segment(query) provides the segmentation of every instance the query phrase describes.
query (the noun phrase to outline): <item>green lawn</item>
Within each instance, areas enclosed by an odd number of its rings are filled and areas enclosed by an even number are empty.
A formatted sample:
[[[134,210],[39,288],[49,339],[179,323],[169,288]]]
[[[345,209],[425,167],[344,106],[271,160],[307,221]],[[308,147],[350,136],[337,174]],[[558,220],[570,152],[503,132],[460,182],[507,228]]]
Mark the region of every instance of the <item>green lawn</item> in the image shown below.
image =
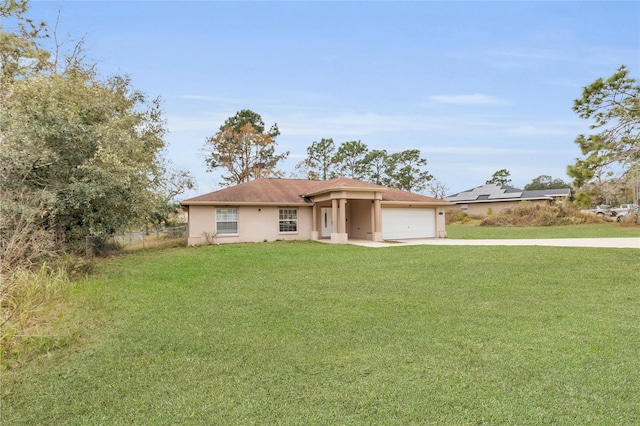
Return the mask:
[[[622,226],[616,223],[604,223],[600,224],[573,225],[559,226],[534,226],[512,227],[500,227],[469,225],[451,224],[446,226],[447,233],[449,238],[460,239],[485,239],[552,238],[614,238],[635,237],[640,238],[640,226]]]
[[[42,356],[24,367],[2,372],[2,424],[54,425],[63,424],[267,424],[327,425],[332,424],[446,424],[548,424],[637,425],[640,421],[640,266],[638,250],[540,247],[454,247],[410,246],[375,249],[304,242],[217,246],[144,251],[103,261],[100,274],[75,289],[74,298],[79,307],[72,320],[85,330],[77,343]]]

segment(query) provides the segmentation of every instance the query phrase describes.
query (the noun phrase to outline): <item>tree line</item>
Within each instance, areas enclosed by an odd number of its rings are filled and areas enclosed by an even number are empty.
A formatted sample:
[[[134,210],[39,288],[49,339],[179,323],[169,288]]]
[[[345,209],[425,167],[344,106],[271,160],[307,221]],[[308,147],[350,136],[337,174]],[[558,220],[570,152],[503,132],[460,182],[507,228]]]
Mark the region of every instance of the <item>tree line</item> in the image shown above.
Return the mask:
[[[306,149],[307,157],[296,165],[296,171],[303,177],[316,180],[324,180],[339,176],[343,176],[376,184],[413,192],[421,192],[434,177],[426,170],[427,160],[422,158],[418,149],[410,149],[398,152],[390,153],[386,150],[370,150],[361,140],[346,141],[336,147],[332,138],[324,138],[319,141],[315,141]]]
[[[342,176],[408,191],[420,192],[424,190],[433,177],[426,169],[427,160],[422,158],[418,149],[411,149],[399,152],[390,153],[385,150],[370,150],[361,140],[345,141],[337,147],[332,138],[323,138],[314,142],[306,149],[307,157],[296,165],[294,176],[314,180],[324,180]],[[281,177],[284,173],[277,169],[277,164],[288,156],[289,152],[276,154],[276,137],[280,134],[276,123],[266,130],[260,115],[250,110],[241,110],[225,121],[217,133],[206,140],[207,156],[206,160],[209,172],[221,168],[228,172],[222,176],[224,186],[237,184],[262,177]]]
[[[554,178],[549,175],[540,175],[524,186],[523,190],[536,190],[555,189],[570,188],[570,184],[558,178]],[[493,174],[486,182],[486,184],[498,184],[504,186],[508,186],[512,185],[511,174],[509,170],[505,169],[500,169]]]

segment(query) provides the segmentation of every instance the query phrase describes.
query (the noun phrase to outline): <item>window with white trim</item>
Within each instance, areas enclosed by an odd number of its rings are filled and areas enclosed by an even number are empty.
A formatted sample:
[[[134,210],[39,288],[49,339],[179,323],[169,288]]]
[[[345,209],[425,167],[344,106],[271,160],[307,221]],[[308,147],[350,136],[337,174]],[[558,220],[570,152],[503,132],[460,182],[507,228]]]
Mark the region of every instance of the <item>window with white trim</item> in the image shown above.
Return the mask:
[[[285,208],[281,208],[279,211],[279,233],[290,232],[298,232],[298,220],[297,209]]]
[[[216,232],[218,235],[231,234],[238,234],[238,208],[216,208]]]

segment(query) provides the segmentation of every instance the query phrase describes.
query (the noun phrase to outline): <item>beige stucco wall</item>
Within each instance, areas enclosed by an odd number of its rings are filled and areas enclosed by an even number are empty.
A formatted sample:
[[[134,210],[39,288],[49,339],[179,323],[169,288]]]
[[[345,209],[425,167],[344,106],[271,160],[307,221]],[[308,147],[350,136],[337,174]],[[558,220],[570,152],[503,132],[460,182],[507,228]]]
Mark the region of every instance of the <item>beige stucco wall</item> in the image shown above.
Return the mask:
[[[312,220],[313,210],[312,206],[218,206],[225,208],[238,208],[238,234],[220,234],[215,236],[214,244],[231,243],[256,242],[283,240],[307,240],[315,238],[312,232]],[[345,205],[346,227],[346,234],[348,238],[370,240],[374,240],[373,223],[374,211],[372,207],[373,199],[349,199]],[[203,234],[207,233],[213,236],[216,232],[215,225],[215,218],[216,206],[189,205],[188,245],[208,244],[207,239]],[[279,208],[298,208],[298,231],[293,233],[280,233],[278,223]],[[403,204],[387,205],[383,208],[426,208],[430,210],[435,210],[435,236],[441,238],[446,237],[445,218],[443,211],[450,208],[437,208]],[[321,229],[321,207],[331,207],[331,201],[324,201],[317,206],[316,211],[319,232]]]
[[[447,238],[446,225],[446,208],[437,208],[435,217],[436,219],[436,238]]]
[[[372,213],[372,200],[349,200],[347,203],[347,227],[349,238],[369,240],[373,240]]]
[[[269,206],[238,206],[238,234],[228,235],[216,235],[215,243],[233,243],[284,240],[306,240],[311,239],[312,223],[312,207],[295,207],[283,206],[279,207]],[[215,216],[216,206],[206,206],[190,205],[189,211],[188,244],[193,245],[206,244],[206,239],[202,236],[205,232],[215,234]],[[278,216],[280,208],[298,208],[298,231],[294,233],[290,232],[280,233],[279,228]],[[237,206],[223,206],[233,208]]]

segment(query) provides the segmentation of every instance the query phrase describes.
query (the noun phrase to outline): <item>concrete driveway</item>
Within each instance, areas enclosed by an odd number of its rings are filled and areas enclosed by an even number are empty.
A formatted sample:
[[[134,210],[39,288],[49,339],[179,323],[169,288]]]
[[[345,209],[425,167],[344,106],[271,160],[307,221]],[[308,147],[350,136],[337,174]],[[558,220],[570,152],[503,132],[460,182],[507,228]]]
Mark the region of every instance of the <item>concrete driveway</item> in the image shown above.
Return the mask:
[[[408,245],[454,245],[483,246],[490,245],[513,246],[545,246],[568,247],[620,248],[629,248],[640,249],[640,238],[579,238],[557,239],[497,239],[485,240],[437,238],[430,239],[412,239],[392,241],[377,242],[365,240],[357,240],[349,239],[348,244],[377,248],[384,247],[390,247]]]

